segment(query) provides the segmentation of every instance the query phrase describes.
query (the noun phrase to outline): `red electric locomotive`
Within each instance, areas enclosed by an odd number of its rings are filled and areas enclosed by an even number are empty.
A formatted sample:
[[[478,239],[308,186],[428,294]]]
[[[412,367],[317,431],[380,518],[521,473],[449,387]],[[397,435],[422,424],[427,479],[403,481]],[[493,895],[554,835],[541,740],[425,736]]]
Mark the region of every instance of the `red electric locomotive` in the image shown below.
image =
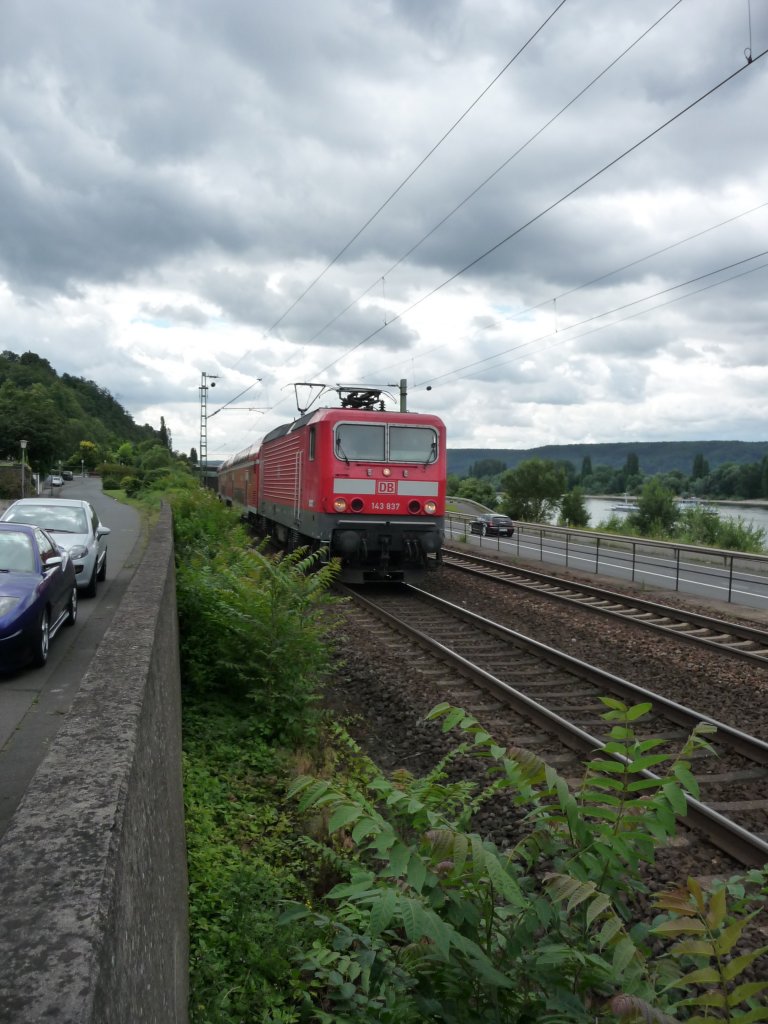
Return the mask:
[[[241,507],[248,520],[289,548],[306,544],[312,548],[327,547],[330,557],[338,557],[342,564],[341,579],[353,583],[414,580],[441,561],[446,485],[446,436],[444,423],[434,415],[385,411],[378,390],[340,389],[341,408],[321,408],[267,433],[262,442],[231,457],[219,469],[219,496],[230,505]]]

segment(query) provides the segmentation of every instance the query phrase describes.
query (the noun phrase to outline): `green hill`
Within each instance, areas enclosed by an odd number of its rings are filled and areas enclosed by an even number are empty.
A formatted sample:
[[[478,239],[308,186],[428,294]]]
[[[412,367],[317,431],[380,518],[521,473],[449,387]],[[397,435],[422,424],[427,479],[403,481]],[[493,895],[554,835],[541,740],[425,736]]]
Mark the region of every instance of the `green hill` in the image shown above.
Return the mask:
[[[31,352],[20,355],[6,350],[0,354],[0,458],[19,459],[21,438],[28,440],[27,459],[34,468],[45,472],[60,461],[65,462],[78,452],[80,442],[87,439],[104,452],[123,442],[160,441],[160,433],[149,425],[139,426],[109,392],[92,381],[65,374],[60,377],[47,360]]]
[[[500,460],[509,469],[514,469],[522,462],[535,458],[559,462],[570,462],[578,473],[585,458],[590,458],[593,467],[604,465],[614,469],[623,468],[630,453],[637,456],[642,474],[651,475],[677,470],[690,475],[695,456],[701,453],[712,471],[726,463],[742,465],[760,462],[768,453],[768,442],[713,441],[625,442],[589,444],[547,445],[531,449],[488,449],[478,448],[448,449],[448,472],[463,477],[467,475],[470,467],[480,460],[489,459]]]

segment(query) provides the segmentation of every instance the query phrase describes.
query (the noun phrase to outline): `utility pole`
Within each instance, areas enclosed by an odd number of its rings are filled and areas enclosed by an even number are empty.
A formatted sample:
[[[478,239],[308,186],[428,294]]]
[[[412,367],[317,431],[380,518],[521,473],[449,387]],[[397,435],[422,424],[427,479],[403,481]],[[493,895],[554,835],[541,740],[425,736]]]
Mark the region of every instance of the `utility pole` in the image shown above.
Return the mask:
[[[209,387],[215,387],[215,381],[220,376],[202,372],[200,388],[200,441],[199,452],[200,478],[202,486],[206,486],[207,454],[207,395]],[[210,379],[211,383],[207,384]]]
[[[21,454],[21,497],[25,498],[26,468],[26,451],[28,443],[27,439],[20,440]]]

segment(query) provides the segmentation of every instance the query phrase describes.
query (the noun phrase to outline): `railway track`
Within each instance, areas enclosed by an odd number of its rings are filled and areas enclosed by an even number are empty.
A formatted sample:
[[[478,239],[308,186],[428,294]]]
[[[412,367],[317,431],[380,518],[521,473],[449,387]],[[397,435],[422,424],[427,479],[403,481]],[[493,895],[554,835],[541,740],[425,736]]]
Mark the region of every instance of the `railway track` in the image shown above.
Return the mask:
[[[635,595],[619,593],[585,584],[563,580],[549,575],[444,548],[443,567],[496,581],[501,584],[536,593],[550,599],[573,605],[662,633],[672,634],[678,639],[768,666],[768,633],[760,629],[641,599]]]
[[[600,698],[610,695],[629,705],[650,702],[653,707],[652,715],[642,721],[648,737],[664,738],[671,757],[695,726],[704,720],[718,730],[711,741],[718,758],[697,758],[694,771],[701,787],[701,800],[689,799],[685,822],[743,865],[761,866],[768,861],[768,744],[599,668],[597,668],[419,589],[405,586],[362,593],[346,590],[356,605],[378,620],[383,630],[397,630],[399,649],[406,642],[417,650],[409,651],[409,663],[428,674],[454,704],[464,696],[476,705],[485,701],[485,714],[514,736],[514,745],[527,746],[558,767],[573,763],[574,753],[591,755],[605,743],[609,727],[602,717],[606,709]]]

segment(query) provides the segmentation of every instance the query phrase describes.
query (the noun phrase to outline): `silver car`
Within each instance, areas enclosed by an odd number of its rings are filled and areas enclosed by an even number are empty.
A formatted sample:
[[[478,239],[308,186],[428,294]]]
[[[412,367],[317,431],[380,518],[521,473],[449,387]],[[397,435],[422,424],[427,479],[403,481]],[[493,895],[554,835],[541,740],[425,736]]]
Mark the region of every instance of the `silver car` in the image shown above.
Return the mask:
[[[107,561],[107,537],[111,530],[99,522],[98,516],[89,502],[79,499],[55,498],[22,498],[10,505],[0,518],[2,522],[34,524],[43,528],[52,536],[57,545],[67,550],[75,566],[77,586],[88,598],[96,595],[97,581],[106,579]]]

